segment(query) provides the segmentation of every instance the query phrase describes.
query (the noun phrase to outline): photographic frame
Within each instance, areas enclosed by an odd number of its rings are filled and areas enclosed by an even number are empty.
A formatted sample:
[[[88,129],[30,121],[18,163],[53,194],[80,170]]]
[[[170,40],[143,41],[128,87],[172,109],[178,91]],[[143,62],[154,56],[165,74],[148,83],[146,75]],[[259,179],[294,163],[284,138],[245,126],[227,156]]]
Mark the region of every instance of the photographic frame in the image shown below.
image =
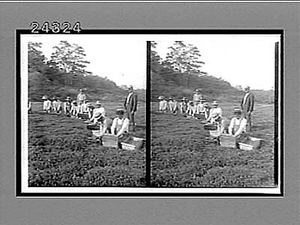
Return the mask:
[[[37,197],[41,196],[80,197],[105,197],[109,196],[113,197],[190,197],[283,197],[283,174],[284,169],[283,160],[283,123],[284,119],[283,112],[284,99],[283,94],[283,60],[284,53],[283,30],[248,30],[244,29],[234,30],[224,30],[219,29],[215,30],[82,30],[82,33],[77,35],[92,34],[109,34],[119,35],[123,34],[142,35],[147,46],[147,55],[145,55],[147,76],[146,109],[147,113],[146,118],[147,123],[146,154],[146,165],[147,169],[146,173],[148,186],[144,187],[139,190],[138,188],[128,188],[131,190],[117,189],[113,190],[109,187],[106,192],[103,187],[94,191],[83,192],[66,188],[65,191],[52,191],[42,188],[41,192],[34,191],[31,193],[23,193],[20,181],[22,178],[22,166],[20,165],[24,160],[20,151],[23,147],[21,142],[17,142],[17,150],[16,154],[17,158],[16,164],[17,178],[17,196],[26,196]],[[275,103],[274,138],[275,142],[274,153],[274,176],[276,188],[261,189],[257,188],[252,189],[246,188],[239,190],[230,187],[227,191],[226,188],[209,188],[206,190],[202,188],[185,188],[181,189],[175,188],[169,189],[159,188],[155,188],[150,185],[151,179],[151,144],[150,140],[151,130],[151,126],[150,103],[149,98],[151,98],[151,77],[150,73],[151,67],[149,60],[151,59],[150,54],[150,41],[162,35],[172,36],[185,35],[193,35],[195,38],[198,35],[215,35],[270,35],[274,34],[280,36],[280,48],[279,72],[275,78]],[[31,31],[17,30],[17,60],[17,96],[22,96],[22,89],[20,83],[22,79],[22,67],[24,63],[21,52],[20,37],[24,34],[29,34]],[[22,106],[24,109],[24,99],[19,101],[17,99],[17,139],[22,140],[22,134],[21,130],[23,121],[20,117],[22,114]]]

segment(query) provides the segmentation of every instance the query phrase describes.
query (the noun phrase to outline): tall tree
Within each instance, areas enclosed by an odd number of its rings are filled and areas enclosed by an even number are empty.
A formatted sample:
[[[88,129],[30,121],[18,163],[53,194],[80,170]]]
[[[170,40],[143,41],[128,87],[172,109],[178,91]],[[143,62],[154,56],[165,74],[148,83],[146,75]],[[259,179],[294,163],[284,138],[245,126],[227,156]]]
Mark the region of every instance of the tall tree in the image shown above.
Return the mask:
[[[166,59],[163,64],[167,67],[186,75],[186,86],[189,86],[190,76],[193,74],[197,74],[200,76],[204,74],[200,71],[200,69],[204,63],[204,62],[200,60],[201,55],[199,49],[195,46],[191,44],[187,44],[182,41],[175,41],[173,45],[174,46],[169,47],[170,51],[170,52],[167,53]]]
[[[161,63],[162,59],[161,58],[158,54],[156,50],[157,43],[155,41],[151,41],[151,71],[158,73],[160,72],[162,66]]]
[[[37,72],[42,72],[44,69],[46,65],[45,62],[45,55],[44,57],[42,50],[41,52],[42,44],[42,43],[29,42],[28,45],[28,71],[30,72],[39,71]]]
[[[86,55],[84,49],[80,46],[76,44],[71,44],[66,41],[61,41],[58,45],[53,47],[55,51],[52,53],[51,58],[49,65],[51,65],[55,67],[64,72],[75,75],[76,74],[88,75],[92,73],[85,70],[86,66],[90,63],[89,61],[85,60]]]

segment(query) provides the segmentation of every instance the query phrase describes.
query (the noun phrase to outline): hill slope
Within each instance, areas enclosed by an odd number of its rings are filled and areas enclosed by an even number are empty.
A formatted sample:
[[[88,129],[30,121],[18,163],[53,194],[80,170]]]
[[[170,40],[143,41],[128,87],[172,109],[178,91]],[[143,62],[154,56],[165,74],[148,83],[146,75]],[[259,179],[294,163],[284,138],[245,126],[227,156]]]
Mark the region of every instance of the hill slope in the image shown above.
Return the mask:
[[[64,99],[68,96],[75,99],[80,89],[84,89],[89,99],[93,101],[101,99],[102,100],[110,100],[115,101],[120,98],[124,98],[127,93],[126,91],[120,88],[113,82],[107,79],[97,76],[91,76],[75,75],[63,73],[56,73],[50,72],[46,73],[34,72],[29,74],[29,96],[32,101],[41,101],[42,95],[47,95],[51,97],[56,96],[61,97],[59,98]]]
[[[206,76],[190,75],[188,85],[186,85],[187,75],[178,73],[167,69],[162,70],[158,72],[152,71],[151,82],[151,95],[153,96],[153,100],[157,99],[158,96],[162,95],[166,97],[173,97],[179,100],[184,97],[192,98],[193,93],[196,88],[201,88],[204,98],[209,101],[216,100],[222,101],[223,100],[240,101],[243,92],[238,90],[230,85],[230,83],[219,78],[211,76]]]

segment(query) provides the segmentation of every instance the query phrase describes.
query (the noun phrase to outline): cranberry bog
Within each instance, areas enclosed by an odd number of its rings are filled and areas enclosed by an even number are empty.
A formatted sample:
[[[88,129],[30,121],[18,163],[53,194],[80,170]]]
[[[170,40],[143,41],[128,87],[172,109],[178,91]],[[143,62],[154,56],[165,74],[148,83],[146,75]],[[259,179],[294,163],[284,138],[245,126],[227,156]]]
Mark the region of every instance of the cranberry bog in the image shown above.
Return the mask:
[[[158,112],[158,103],[153,102],[151,110],[151,183],[152,187],[185,187],[226,188],[235,187],[239,188],[244,187],[274,187],[274,104],[256,104],[255,109],[252,115],[253,126],[248,135],[262,139],[261,149],[248,151],[233,148],[222,147],[209,139],[209,132],[205,130],[200,120],[194,119],[189,119],[180,114],[174,115],[169,112],[165,114]],[[231,118],[235,107],[240,106],[236,103],[226,103],[219,102],[224,114],[227,118]]]
[[[41,111],[42,107],[42,102],[37,102],[33,104],[33,113],[28,115],[28,159],[29,187],[123,187],[130,187],[145,186],[146,165],[145,158],[145,147],[139,150],[132,151],[128,151],[120,149],[103,147],[97,141],[93,140],[91,131],[87,130],[84,121],[79,119],[68,117],[66,115],[53,113],[47,114]],[[145,103],[140,101],[136,118],[137,126],[136,131],[131,133],[135,136],[145,138],[146,134],[146,126]],[[109,117],[115,117],[115,109],[122,107],[122,103],[118,104],[110,102],[102,102],[105,108]]]

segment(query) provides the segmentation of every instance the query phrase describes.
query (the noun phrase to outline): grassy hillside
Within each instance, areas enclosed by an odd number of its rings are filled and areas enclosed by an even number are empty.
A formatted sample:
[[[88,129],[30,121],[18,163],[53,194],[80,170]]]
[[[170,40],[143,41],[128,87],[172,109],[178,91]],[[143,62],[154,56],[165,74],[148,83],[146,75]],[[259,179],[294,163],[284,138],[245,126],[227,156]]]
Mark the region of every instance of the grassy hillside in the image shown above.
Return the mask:
[[[64,99],[68,96],[75,98],[79,92],[79,89],[85,89],[89,99],[93,101],[99,99],[108,101],[112,98],[115,102],[118,98],[123,99],[127,92],[119,87],[113,82],[104,78],[97,76],[91,76],[75,75],[63,73],[47,72],[49,73],[32,72],[34,73],[29,73],[29,97],[34,101],[41,101],[42,95],[47,95],[51,97],[56,96],[61,97],[59,98]]]
[[[184,97],[192,98],[193,93],[196,88],[201,88],[205,99],[209,101],[216,100],[225,100],[229,98],[233,101],[239,101],[244,92],[238,90],[230,85],[227,81],[211,76],[206,76],[190,75],[188,85],[186,81],[188,74],[182,74],[178,73],[165,69],[158,73],[154,71],[151,76],[151,87],[153,102],[158,96],[162,95],[168,97],[173,97],[179,100]]]
[[[183,96],[191,99],[194,93],[195,89],[200,88],[203,90],[201,92],[206,100],[211,101],[217,100],[221,102],[228,102],[239,103],[244,95],[244,92],[235,88],[230,85],[230,83],[220,78],[217,78],[213,76],[206,76],[190,75],[188,84],[186,86],[187,74],[181,74],[164,68],[160,72],[152,71],[151,76],[151,91],[152,101],[157,101],[158,96],[172,97],[178,100],[181,100]],[[254,94],[256,102],[263,103],[273,103],[274,95],[274,91],[257,90],[253,90],[252,93]]]

